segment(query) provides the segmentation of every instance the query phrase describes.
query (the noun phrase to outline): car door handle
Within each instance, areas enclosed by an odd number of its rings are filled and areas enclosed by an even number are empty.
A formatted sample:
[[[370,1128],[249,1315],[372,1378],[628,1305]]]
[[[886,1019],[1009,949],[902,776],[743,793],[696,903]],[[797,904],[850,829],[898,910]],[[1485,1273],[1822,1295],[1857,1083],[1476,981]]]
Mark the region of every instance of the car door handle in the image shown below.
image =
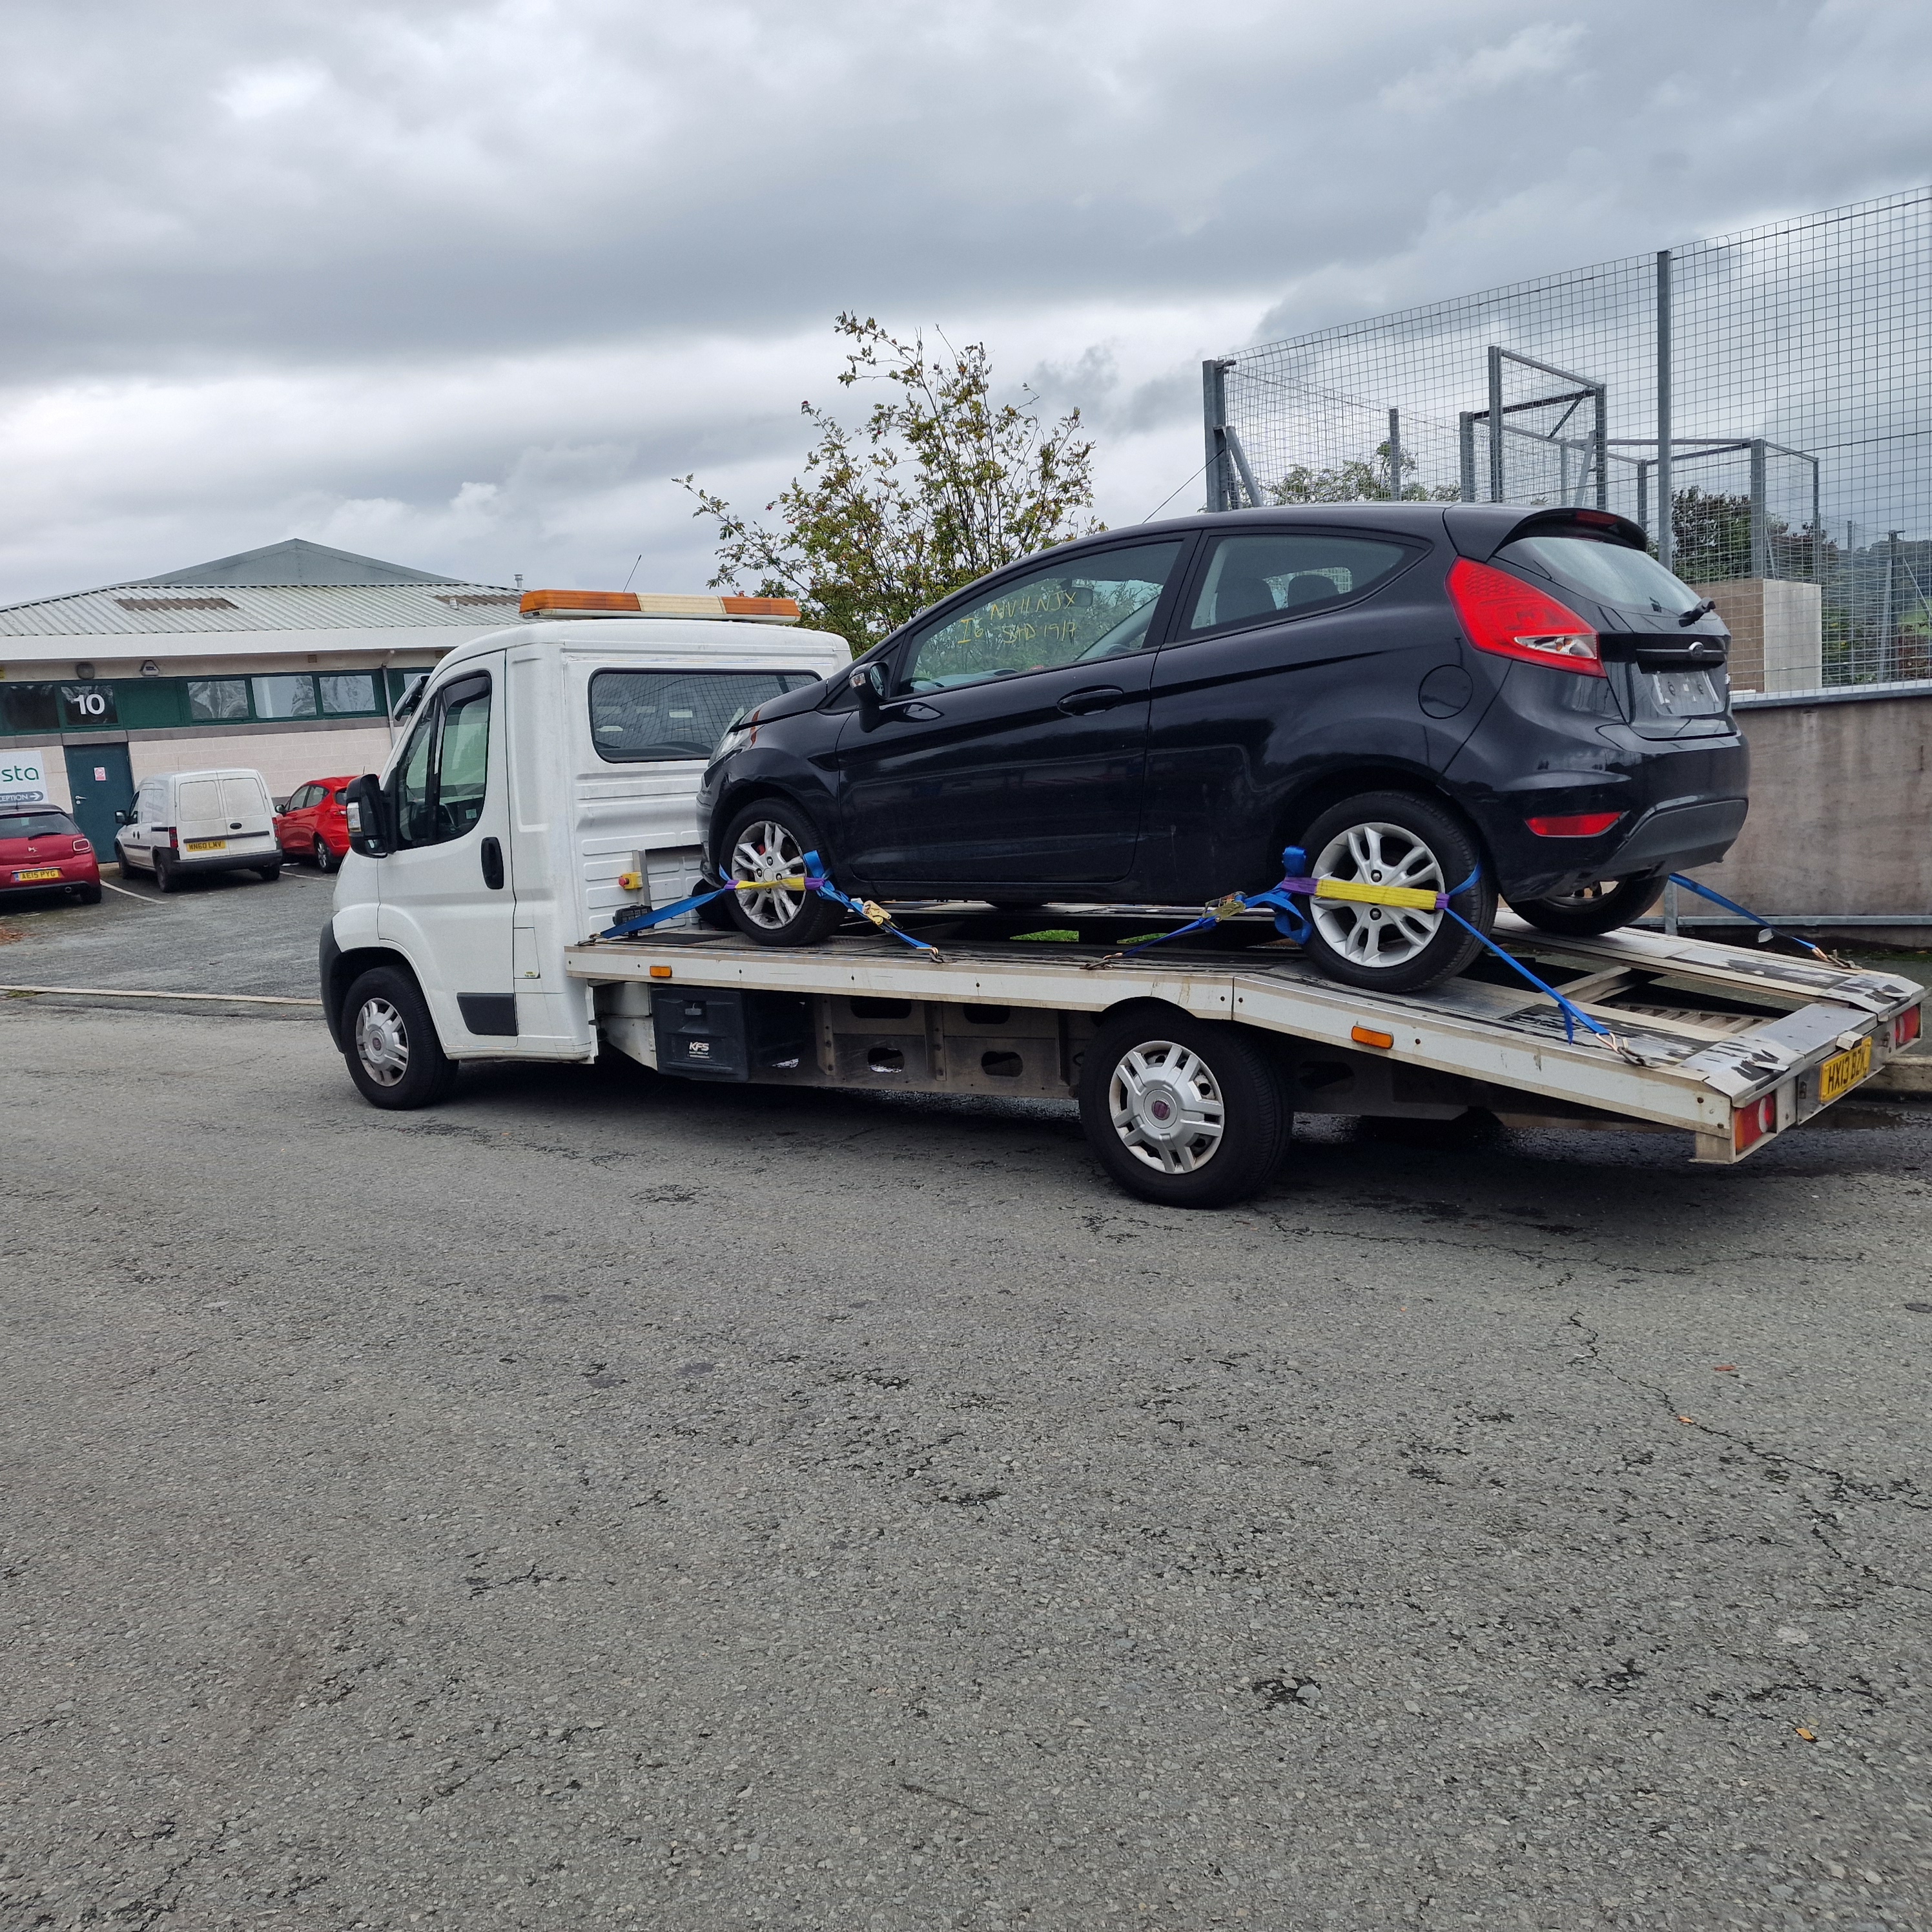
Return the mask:
[[[482,876],[485,886],[492,890],[502,890],[506,881],[501,845],[498,839],[493,836],[484,838],[481,843],[480,854]]]
[[[1088,687],[1066,694],[1058,700],[1057,710],[1070,715],[1083,715],[1106,710],[1121,701],[1127,694],[1118,686]]]

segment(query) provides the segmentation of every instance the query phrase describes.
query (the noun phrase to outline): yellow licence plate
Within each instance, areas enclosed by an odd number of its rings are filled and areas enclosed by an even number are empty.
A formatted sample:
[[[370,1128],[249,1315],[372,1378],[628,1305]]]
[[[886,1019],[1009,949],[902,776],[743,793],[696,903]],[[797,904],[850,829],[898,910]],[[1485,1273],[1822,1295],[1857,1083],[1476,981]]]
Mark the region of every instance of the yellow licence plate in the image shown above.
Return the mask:
[[[200,839],[186,841],[185,849],[190,851],[206,851],[226,849],[228,842],[225,839]]]
[[[14,876],[16,884],[60,879],[62,874],[58,867],[16,871]]]
[[[1856,1047],[1823,1063],[1820,1071],[1819,1096],[1821,1105],[1833,1101],[1856,1086],[1870,1072],[1872,1062],[1872,1040],[1868,1036]]]

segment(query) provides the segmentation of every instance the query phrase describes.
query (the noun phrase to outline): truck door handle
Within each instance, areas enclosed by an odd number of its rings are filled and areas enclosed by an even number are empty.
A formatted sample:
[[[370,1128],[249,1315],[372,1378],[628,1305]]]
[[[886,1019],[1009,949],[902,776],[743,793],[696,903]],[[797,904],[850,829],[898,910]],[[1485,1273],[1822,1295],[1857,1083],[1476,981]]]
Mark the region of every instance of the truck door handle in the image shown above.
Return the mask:
[[[1105,710],[1121,701],[1126,694],[1119,686],[1089,687],[1068,693],[1058,700],[1057,709],[1068,715],[1084,715]]]
[[[506,883],[502,849],[499,840],[493,836],[484,838],[482,842],[480,852],[482,878],[486,887],[493,890],[501,890]]]

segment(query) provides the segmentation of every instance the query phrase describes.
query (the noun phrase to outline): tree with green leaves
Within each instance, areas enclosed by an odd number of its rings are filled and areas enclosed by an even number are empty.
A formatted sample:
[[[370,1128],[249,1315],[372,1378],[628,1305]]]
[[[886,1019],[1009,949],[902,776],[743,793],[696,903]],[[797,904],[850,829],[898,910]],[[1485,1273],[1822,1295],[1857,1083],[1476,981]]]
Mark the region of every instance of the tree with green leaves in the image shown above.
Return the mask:
[[[1340,464],[1318,470],[1301,465],[1293,465],[1282,478],[1266,488],[1268,500],[1283,505],[1388,500],[1391,496],[1388,481],[1389,446],[1386,441],[1378,446],[1372,458],[1348,458]],[[1402,459],[1402,501],[1456,501],[1460,490],[1454,485],[1428,487],[1406,480],[1417,466],[1415,459],[1405,453]]]
[[[807,622],[845,637],[856,656],[933,603],[998,567],[1104,526],[1092,518],[1091,442],[1082,437],[1077,409],[1047,426],[1035,411],[1036,395],[1024,389],[1018,402],[994,403],[989,356],[981,342],[929,357],[922,334],[902,341],[873,320],[842,313],[834,326],[849,344],[841,386],[878,381],[888,388],[855,430],[808,400],[800,406],[819,436],[802,472],[765,509],[778,520],[769,527],[686,477],[679,479],[718,526],[718,570],[712,587],[797,598]]]

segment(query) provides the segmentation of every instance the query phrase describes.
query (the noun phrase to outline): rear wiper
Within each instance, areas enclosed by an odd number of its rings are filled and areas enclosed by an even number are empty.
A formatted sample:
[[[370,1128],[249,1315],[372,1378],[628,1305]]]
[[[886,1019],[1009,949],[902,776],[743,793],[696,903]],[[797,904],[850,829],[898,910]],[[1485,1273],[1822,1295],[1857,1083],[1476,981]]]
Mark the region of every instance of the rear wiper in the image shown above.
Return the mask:
[[[1714,599],[1706,598],[1679,615],[1678,620],[1680,627],[1686,627],[1718,609]]]

